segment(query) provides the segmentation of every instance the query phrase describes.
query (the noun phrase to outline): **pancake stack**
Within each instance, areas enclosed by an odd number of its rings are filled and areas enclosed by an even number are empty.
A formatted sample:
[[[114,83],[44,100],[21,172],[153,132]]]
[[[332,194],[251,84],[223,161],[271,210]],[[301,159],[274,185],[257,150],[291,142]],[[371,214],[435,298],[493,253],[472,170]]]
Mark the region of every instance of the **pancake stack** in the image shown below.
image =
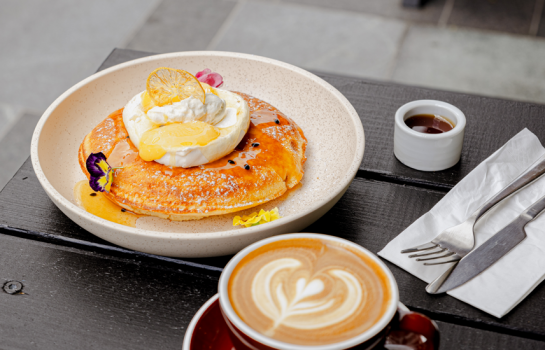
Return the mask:
[[[104,193],[107,198],[122,207],[137,214],[150,215],[177,221],[201,219],[208,216],[226,214],[257,206],[279,197],[299,182],[303,176],[303,166],[306,160],[305,153],[307,141],[301,129],[288,117],[266,102],[242,93],[237,93],[245,99],[250,107],[251,121],[248,131],[234,151],[226,156],[211,163],[191,168],[170,167],[153,161],[145,161],[136,155],[121,169],[115,170],[110,192]],[[137,154],[138,150],[131,142],[123,122],[122,108],[109,116],[92,130],[85,138],[79,148],[79,161],[82,171],[90,178],[85,162],[90,153],[104,152],[109,161],[116,146],[127,143],[128,147],[116,147],[127,153]]]

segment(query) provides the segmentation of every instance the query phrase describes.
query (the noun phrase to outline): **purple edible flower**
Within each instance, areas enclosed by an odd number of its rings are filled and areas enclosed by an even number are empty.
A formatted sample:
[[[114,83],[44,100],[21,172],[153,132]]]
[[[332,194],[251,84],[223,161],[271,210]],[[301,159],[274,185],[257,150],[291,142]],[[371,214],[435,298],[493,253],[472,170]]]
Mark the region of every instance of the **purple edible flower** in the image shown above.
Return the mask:
[[[101,152],[97,153],[91,153],[86,161],[86,168],[90,175],[89,185],[94,191],[99,192],[109,192],[113,179],[113,174],[112,169],[106,161],[105,155]]]

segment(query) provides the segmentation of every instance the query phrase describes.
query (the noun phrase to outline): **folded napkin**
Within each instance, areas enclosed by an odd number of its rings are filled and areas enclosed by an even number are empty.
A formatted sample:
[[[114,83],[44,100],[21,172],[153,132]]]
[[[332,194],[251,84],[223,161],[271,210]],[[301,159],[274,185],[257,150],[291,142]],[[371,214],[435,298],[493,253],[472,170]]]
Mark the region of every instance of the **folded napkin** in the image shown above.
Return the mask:
[[[400,254],[401,250],[428,242],[444,230],[464,221],[487,200],[506,186],[537,160],[545,154],[545,150],[535,135],[528,130],[524,129],[488,158],[480,164],[451,190],[432,209],[417,220],[388,244],[378,255],[397,265],[419,278],[429,283],[452,265],[425,266],[414,259],[409,259],[407,254]],[[545,277],[545,213],[526,226],[527,237],[497,262],[482,273],[465,284],[448,292],[452,296],[501,319],[531,292]],[[478,221],[475,227],[476,248],[518,216],[519,214],[545,194],[545,176],[493,208]]]

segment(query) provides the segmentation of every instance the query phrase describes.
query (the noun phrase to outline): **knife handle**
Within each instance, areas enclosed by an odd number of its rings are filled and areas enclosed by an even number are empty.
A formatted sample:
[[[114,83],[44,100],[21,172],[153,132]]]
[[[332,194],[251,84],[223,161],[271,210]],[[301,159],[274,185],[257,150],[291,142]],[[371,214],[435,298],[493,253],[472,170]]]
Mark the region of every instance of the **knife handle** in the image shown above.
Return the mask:
[[[477,219],[486,213],[490,209],[498,203],[507,197],[513,194],[534,181],[545,173],[545,156],[542,156],[518,177],[507,186],[495,195],[490,199],[474,213],[475,219]]]
[[[526,220],[527,220],[526,224],[533,220],[534,219],[544,210],[545,210],[545,196],[543,196],[537,201],[524,211],[521,215]]]

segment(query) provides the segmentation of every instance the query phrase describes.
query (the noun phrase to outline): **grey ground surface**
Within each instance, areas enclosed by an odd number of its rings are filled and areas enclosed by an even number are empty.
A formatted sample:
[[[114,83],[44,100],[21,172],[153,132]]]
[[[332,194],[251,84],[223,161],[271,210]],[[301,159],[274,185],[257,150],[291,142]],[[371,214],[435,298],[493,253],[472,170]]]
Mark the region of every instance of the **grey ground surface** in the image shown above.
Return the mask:
[[[219,50],[245,52],[275,58],[309,69],[346,75],[539,103],[545,103],[545,0],[430,0],[423,9],[409,9],[401,6],[401,0],[96,0],[92,1],[74,0],[0,0],[0,143],[0,189],[29,154],[29,142],[36,120],[55,99],[71,86],[93,73],[114,47],[161,53],[194,50]]]
[[[40,117],[40,115],[25,113],[18,118],[18,119],[11,129],[0,141],[0,164],[2,164],[2,169],[0,172],[0,188],[3,188],[16,172],[28,157],[30,153],[29,147],[33,131]]]

